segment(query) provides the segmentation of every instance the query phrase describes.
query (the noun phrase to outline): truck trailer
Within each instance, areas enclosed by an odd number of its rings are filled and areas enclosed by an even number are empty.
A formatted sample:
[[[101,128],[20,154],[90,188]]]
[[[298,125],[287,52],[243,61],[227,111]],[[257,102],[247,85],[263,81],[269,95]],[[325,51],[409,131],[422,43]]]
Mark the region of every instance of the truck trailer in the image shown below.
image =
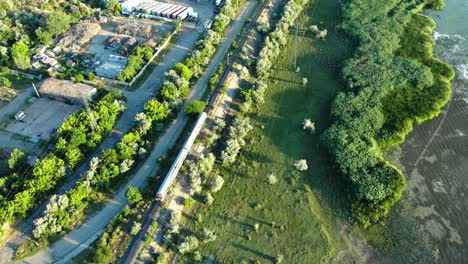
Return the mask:
[[[191,12],[192,14],[193,12],[193,8],[191,7],[187,7],[187,8],[178,14],[176,18],[179,20],[185,20]]]
[[[179,6],[179,8],[175,10],[175,11],[170,14],[170,18],[172,19],[176,19],[178,14],[187,8],[184,6]]]
[[[172,8],[166,9],[166,10],[162,12],[162,16],[167,17],[169,18],[171,13],[175,11],[175,10],[179,8],[179,6],[173,5]]]

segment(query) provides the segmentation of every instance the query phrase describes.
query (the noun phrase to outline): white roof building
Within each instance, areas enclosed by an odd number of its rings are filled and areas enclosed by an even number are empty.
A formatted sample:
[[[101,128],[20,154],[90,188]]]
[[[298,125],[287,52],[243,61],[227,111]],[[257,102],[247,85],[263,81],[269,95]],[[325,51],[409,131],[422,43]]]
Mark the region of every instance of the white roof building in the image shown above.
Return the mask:
[[[143,0],[126,0],[126,1],[121,3],[122,8],[122,12],[128,14],[136,10],[140,5],[142,1]]]

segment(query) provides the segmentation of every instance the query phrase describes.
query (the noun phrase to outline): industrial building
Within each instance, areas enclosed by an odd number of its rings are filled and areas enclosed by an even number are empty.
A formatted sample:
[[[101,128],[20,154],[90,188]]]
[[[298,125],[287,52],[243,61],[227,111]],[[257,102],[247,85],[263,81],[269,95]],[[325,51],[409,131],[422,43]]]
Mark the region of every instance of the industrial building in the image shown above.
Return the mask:
[[[198,14],[194,12],[193,8],[185,6],[155,1],[133,0],[122,0],[120,1],[122,8],[122,13],[129,15],[136,11],[143,13],[148,17],[158,18],[158,17],[171,19],[184,20],[188,18],[188,17],[197,18]]]
[[[141,3],[143,1],[139,0],[122,0],[124,1],[119,1],[122,7],[122,13],[126,14],[130,14],[137,9],[137,8]]]
[[[103,77],[111,79],[116,79],[126,67],[128,60],[128,58],[111,54],[107,60],[97,67],[96,67],[95,71],[97,75]]]
[[[76,104],[83,104],[89,100],[93,97],[97,90],[96,88],[91,86],[79,83],[75,83],[70,81],[65,80],[61,80],[54,78],[47,78],[42,84],[39,89],[39,95],[46,96],[55,100],[63,101],[67,100]]]

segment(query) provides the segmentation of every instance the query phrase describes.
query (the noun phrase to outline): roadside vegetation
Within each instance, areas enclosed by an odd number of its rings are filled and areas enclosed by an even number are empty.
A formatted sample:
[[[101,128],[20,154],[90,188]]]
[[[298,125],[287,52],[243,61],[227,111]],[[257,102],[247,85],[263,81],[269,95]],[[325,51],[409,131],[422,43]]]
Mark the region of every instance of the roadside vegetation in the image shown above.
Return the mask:
[[[221,40],[227,26],[231,20],[231,16],[238,12],[242,3],[239,2],[231,5],[225,5],[224,9],[215,19],[218,25],[217,29],[211,30],[201,37],[191,55],[165,74],[166,81],[157,97],[149,100],[144,106],[144,111],[135,115],[135,125],[130,132],[123,136],[119,143],[113,148],[105,150],[100,156],[92,159],[88,170],[71,190],[64,194],[52,196],[46,209],[41,216],[34,221],[34,229],[33,234],[36,241],[28,241],[22,244],[15,255],[19,259],[32,255],[52,242],[81,223],[94,210],[92,206],[101,203],[115,191],[135,167],[136,161],[145,159],[148,150],[159,134],[176,114],[190,90],[191,86],[203,73]],[[205,103],[196,101],[194,111],[199,111]]]
[[[154,54],[154,51],[152,47],[148,45],[144,45],[136,48],[129,57],[127,65],[118,78],[119,81],[128,81],[132,79],[143,67],[151,58]]]
[[[154,198],[155,181],[155,179],[151,177],[148,187],[141,191],[131,186],[127,191],[127,198],[129,202],[129,205],[125,207],[121,213],[107,226],[106,230],[97,241],[92,244],[89,249],[88,249],[73,259],[72,263],[117,263],[122,260],[122,258],[130,245],[134,236],[135,236],[140,232],[145,213],[149,208]]]
[[[367,227],[386,216],[393,205],[399,200],[406,185],[405,178],[400,170],[384,158],[383,150],[402,143],[407,134],[411,131],[414,124],[419,124],[438,115],[441,109],[448,101],[451,93],[450,82],[454,76],[454,71],[446,64],[432,57],[434,41],[432,35],[435,25],[432,19],[419,13],[425,8],[444,6],[442,1],[373,1],[350,1],[344,4],[343,12],[344,18],[341,27],[360,42],[352,58],[343,67],[343,76],[347,83],[345,92],[339,93],[332,105],[332,116],[334,123],[322,136],[322,140],[327,146],[337,165],[344,180],[350,184],[350,190],[353,194],[353,216],[355,221]]]
[[[85,155],[95,149],[112,127],[116,121],[118,116],[124,109],[124,105],[121,94],[117,92],[109,92],[104,91],[104,95],[92,104],[90,111],[84,109],[78,113],[70,115],[58,129],[58,134],[57,143],[54,147],[53,151],[42,157],[32,166],[25,162],[23,158],[19,159],[15,153],[15,164],[21,163],[21,166],[13,165],[10,168],[10,175],[2,178],[4,182],[5,192],[2,194],[0,202],[0,222],[3,224],[14,224],[15,222],[28,216],[30,212],[37,204],[42,199],[57,187],[68,172],[72,171],[77,164],[82,161]]]

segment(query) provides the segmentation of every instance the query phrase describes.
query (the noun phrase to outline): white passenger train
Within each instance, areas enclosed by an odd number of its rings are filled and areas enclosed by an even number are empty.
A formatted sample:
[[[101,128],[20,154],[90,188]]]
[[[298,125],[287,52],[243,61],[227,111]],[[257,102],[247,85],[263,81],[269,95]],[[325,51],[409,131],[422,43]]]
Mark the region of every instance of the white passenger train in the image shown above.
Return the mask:
[[[161,185],[157,193],[157,200],[162,201],[164,200],[169,189],[173,183],[181,167],[189,152],[192,147],[194,142],[201,130],[204,124],[207,117],[206,112],[202,112],[199,116],[197,120],[193,130],[181,149]]]

